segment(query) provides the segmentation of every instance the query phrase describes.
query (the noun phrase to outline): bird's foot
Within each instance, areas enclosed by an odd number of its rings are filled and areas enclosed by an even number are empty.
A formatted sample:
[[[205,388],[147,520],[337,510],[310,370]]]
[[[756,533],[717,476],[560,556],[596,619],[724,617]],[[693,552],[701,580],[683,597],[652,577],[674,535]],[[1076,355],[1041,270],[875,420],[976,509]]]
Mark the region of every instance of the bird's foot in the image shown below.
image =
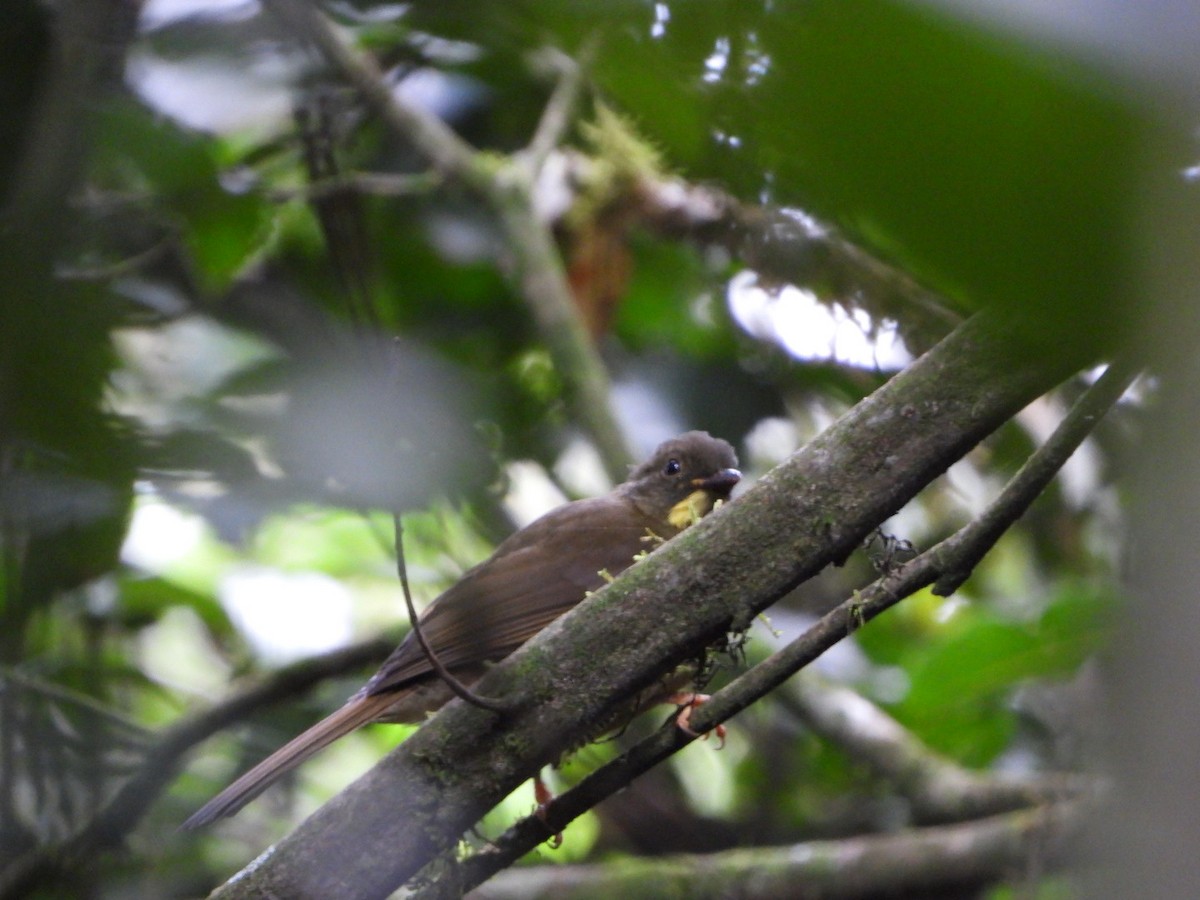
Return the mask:
[[[667,698],[668,702],[683,707],[676,718],[676,726],[682,731],[692,737],[707,740],[710,735],[715,733],[719,741],[718,750],[724,748],[727,732],[725,726],[720,724],[710,731],[700,734],[693,730],[690,726],[690,719],[693,710],[710,699],[710,695],[696,692],[679,692],[671,695]]]
[[[539,773],[533,780],[534,791],[537,804],[534,815],[545,824],[548,817],[548,806],[555,796],[546,784]],[[547,842],[552,849],[557,849],[562,845],[563,839],[562,831],[553,834]]]

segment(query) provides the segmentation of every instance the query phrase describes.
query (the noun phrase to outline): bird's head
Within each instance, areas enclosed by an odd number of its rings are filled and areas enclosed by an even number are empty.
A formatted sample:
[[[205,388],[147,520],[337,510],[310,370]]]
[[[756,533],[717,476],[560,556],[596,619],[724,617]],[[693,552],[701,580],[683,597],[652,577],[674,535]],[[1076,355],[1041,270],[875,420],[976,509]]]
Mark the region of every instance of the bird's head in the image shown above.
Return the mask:
[[[712,510],[716,502],[726,500],[740,479],[735,451],[729,443],[702,431],[691,431],[667,441],[660,445],[649,459],[634,469],[621,488],[643,512],[680,530],[687,527]]]

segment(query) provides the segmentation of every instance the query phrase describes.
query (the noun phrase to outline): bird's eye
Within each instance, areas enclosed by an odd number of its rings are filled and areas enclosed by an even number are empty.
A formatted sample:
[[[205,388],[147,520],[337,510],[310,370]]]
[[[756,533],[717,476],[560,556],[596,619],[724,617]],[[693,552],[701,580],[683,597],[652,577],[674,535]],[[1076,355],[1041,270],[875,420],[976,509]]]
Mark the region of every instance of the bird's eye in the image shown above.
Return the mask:
[[[663,471],[665,475],[671,476],[678,475],[682,468],[680,463],[677,459],[671,458],[666,464]]]

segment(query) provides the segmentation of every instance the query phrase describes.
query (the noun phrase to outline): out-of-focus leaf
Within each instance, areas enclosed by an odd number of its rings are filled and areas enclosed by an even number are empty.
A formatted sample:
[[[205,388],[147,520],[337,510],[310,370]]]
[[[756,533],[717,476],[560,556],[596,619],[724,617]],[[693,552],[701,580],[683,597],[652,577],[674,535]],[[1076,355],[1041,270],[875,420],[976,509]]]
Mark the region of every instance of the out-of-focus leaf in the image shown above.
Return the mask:
[[[1067,586],[1035,623],[1001,622],[985,611],[964,611],[942,630],[929,633],[923,646],[910,644],[893,656],[905,660],[911,683],[909,692],[894,710],[897,717],[935,747],[973,765],[987,764],[1004,746],[1016,723],[1009,703],[1013,690],[1032,678],[1060,677],[1073,671],[1102,647],[1111,624],[1112,601],[1076,586]]]
[[[733,359],[736,345],[726,309],[723,284],[706,271],[695,253],[689,248],[676,245],[640,241],[635,244],[636,256],[628,292],[618,309],[616,330],[624,343],[637,350],[669,346],[698,359]]]
[[[226,483],[245,481],[259,477],[259,471],[251,455],[244,449],[215,433],[193,430],[181,430],[149,442],[142,462],[146,469],[170,472],[200,472],[207,473]]]
[[[213,595],[191,589],[179,583],[160,577],[124,577],[121,582],[114,617],[130,629],[135,629],[156,621],[167,608],[181,605],[194,611],[214,636],[223,637],[232,633],[233,629],[227,614],[217,598]]]
[[[946,633],[947,626],[943,614],[947,599],[933,594],[931,589],[927,588],[907,598],[885,615],[871,622],[868,627],[855,632],[854,639],[877,664],[903,665],[916,648],[935,641]]]
[[[607,92],[691,179],[716,179],[748,200],[763,195],[821,214],[967,308],[999,306],[1035,317],[1041,334],[1067,348],[1106,346],[1118,337],[1127,316],[1139,193],[1146,187],[1147,163],[1168,132],[1151,111],[1155,103],[1067,50],[1047,50],[987,31],[923,4],[853,0],[607,4],[603,14],[585,13],[564,3],[526,4],[524,14],[571,46],[593,31],[602,37],[593,72]],[[1169,178],[1170,165],[1160,165],[1157,178]],[[532,39],[540,31],[530,25],[522,32]]]
[[[900,721],[912,728],[932,746],[970,764],[984,764],[1003,748],[1013,728],[1012,716],[1002,708],[1006,692],[1019,680],[1032,674],[1030,664],[1037,656],[1036,638],[1027,629],[1011,624],[981,619],[967,624],[954,635],[932,647],[909,670],[911,686],[908,694],[894,711]]]
[[[215,292],[225,288],[260,248],[268,233],[271,210],[263,199],[250,193],[235,194],[223,187],[216,159],[218,146],[200,135],[186,133],[163,119],[153,119],[136,110],[114,106],[104,117],[97,164],[102,178],[121,190],[143,189],[181,231],[181,236],[205,288]]]
[[[267,520],[256,534],[256,559],[267,565],[286,570],[310,571],[315,569],[330,575],[347,578],[363,574],[363,560],[376,560],[385,571],[390,568],[392,530],[390,524],[378,521],[372,524],[359,514],[334,511],[292,509],[288,515]]]
[[[1108,644],[1116,624],[1117,602],[1111,593],[1088,585],[1071,582],[1064,585],[1041,617],[1038,626],[1039,646],[1046,657],[1045,672],[1052,675],[1069,673],[1100,651]]]

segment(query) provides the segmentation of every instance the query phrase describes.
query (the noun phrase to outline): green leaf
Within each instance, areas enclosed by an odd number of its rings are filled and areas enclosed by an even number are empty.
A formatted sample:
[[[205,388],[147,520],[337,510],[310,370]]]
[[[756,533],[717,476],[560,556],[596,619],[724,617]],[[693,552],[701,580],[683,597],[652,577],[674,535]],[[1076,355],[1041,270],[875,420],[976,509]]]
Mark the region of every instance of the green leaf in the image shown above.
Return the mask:
[[[1158,145],[1166,130],[1147,112],[1152,106],[1107,74],[1059,49],[1048,51],[984,31],[941,11],[912,3],[817,0],[811,2],[670,4],[670,20],[655,38],[647,11],[629,11],[622,27],[611,28],[596,67],[597,77],[635,121],[693,179],[717,179],[748,199],[763,194],[822,215],[968,308],[999,306],[1035,316],[1056,340],[1105,344],[1130,310],[1125,300],[1147,149]]]
[[[1048,674],[1068,674],[1109,644],[1113,633],[1118,606],[1117,598],[1110,592],[1091,585],[1071,582],[1059,588],[1059,593],[1043,614],[1038,624],[1039,647],[1046,658],[1043,669]]]
[[[138,577],[127,575],[121,579],[115,616],[129,628],[139,628],[154,622],[170,607],[181,606],[194,610],[212,634],[220,636],[231,634],[233,629],[223,607],[215,596],[191,589],[165,578],[157,577]]]
[[[252,194],[236,194],[223,188],[219,163],[220,145],[204,136],[187,132],[162,119],[152,119],[139,109],[114,104],[103,117],[96,164],[99,178],[119,190],[141,189],[147,192],[179,230],[204,288],[214,292],[224,289],[264,243],[273,212],[264,200]]]

